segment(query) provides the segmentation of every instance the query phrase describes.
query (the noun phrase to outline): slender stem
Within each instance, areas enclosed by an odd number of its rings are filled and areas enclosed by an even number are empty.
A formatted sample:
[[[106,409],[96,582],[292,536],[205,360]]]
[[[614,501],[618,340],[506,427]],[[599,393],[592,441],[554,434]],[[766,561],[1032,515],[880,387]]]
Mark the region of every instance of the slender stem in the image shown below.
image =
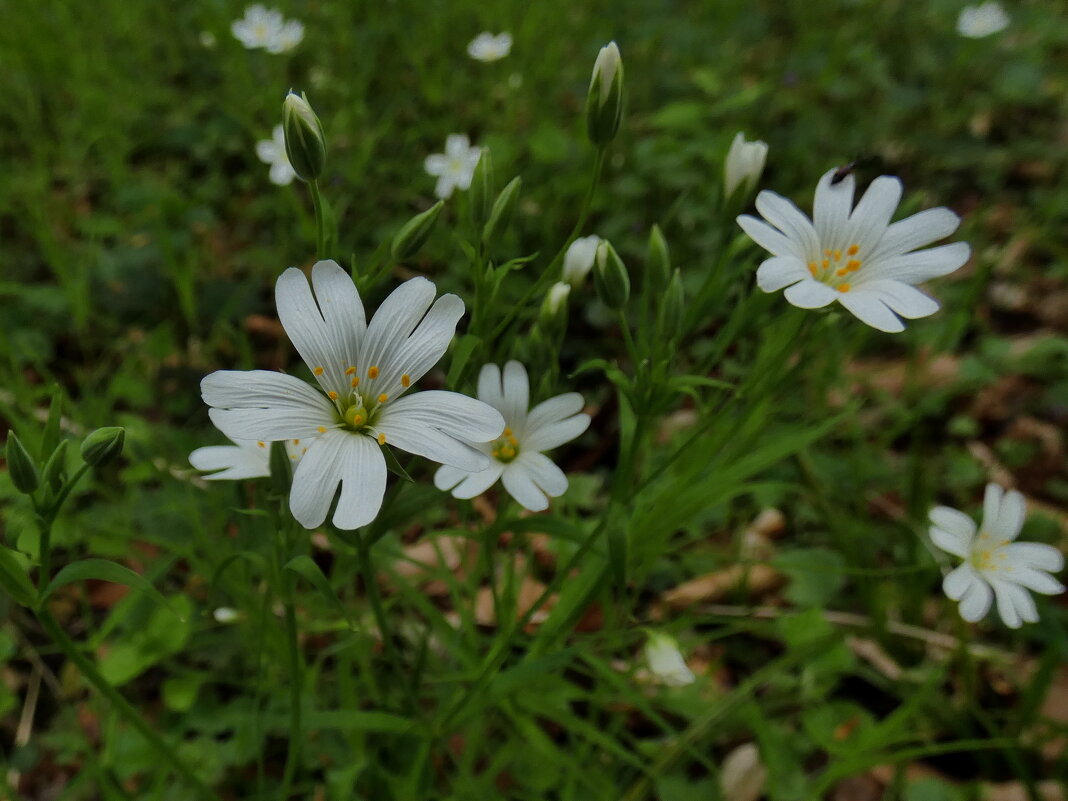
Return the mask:
[[[317,259],[321,260],[327,258],[326,247],[326,237],[324,212],[322,199],[317,180],[312,180],[309,185],[313,202],[316,221],[316,245]]]
[[[290,675],[290,715],[288,748],[279,797],[283,801],[289,798],[290,790],[301,756],[303,738],[301,733],[302,723],[302,700],[303,672],[295,610],[292,578],[287,574],[280,577],[283,585],[286,644]]]
[[[200,797],[214,801],[221,801],[220,797],[198,777],[191,770],[153,728],[147,723],[136,709],[103,677],[92,662],[86,658],[47,609],[42,608],[34,612],[42,627],[81,673],[126,721],[139,731],[152,748],[186,780],[188,784],[196,789]]]
[[[63,486],[50,506],[39,518],[40,537],[39,544],[39,559],[38,592],[42,596],[51,578],[51,542],[52,526],[62,506],[79,480],[90,470],[90,465],[85,462]]]

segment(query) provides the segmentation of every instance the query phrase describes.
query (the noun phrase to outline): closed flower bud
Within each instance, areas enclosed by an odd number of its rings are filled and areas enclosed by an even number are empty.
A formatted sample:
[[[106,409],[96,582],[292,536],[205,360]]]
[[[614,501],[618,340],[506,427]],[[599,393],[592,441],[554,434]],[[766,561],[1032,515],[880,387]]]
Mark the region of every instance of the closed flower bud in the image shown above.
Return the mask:
[[[415,255],[424,244],[432,232],[444,205],[444,201],[439,200],[434,206],[410,219],[395,236],[392,243],[391,251],[394,261],[403,262]]]
[[[661,303],[658,313],[659,330],[662,337],[668,340],[674,339],[680,335],[684,319],[684,310],[685,296],[680,271],[676,269],[662,295]]]
[[[563,268],[563,280],[573,287],[577,287],[581,285],[593,266],[598,246],[601,240],[598,236],[592,235],[574,240],[566,251]]]
[[[9,430],[7,439],[6,452],[7,467],[12,482],[18,491],[28,495],[34,493],[39,485],[39,474],[37,468],[29,454],[13,431]]]
[[[695,676],[686,663],[678,647],[676,640],[668,634],[657,632],[651,632],[644,648],[645,656],[650,672],[661,682],[669,686],[676,687],[687,685],[695,682]]]
[[[600,50],[594,66],[586,104],[587,128],[588,137],[597,147],[602,148],[612,141],[618,132],[622,117],[623,91],[623,68],[618,47],[613,40]]]
[[[319,119],[303,94],[299,96],[292,91],[286,96],[283,106],[283,125],[286,153],[290,163],[297,176],[306,182],[314,181],[322,174],[325,162],[326,149],[325,136]]]
[[[101,467],[110,462],[122,452],[125,436],[125,429],[121,427],[105,427],[96,430],[89,434],[83,442],[80,450],[83,460],[92,467]]]
[[[484,225],[489,218],[492,210],[493,197],[495,192],[495,180],[492,160],[489,148],[483,147],[480,153],[479,159],[473,174],[469,194],[469,198],[472,220],[477,229]]]
[[[743,134],[739,131],[734,138],[727,153],[724,165],[724,197],[729,200],[738,190],[744,196],[748,196],[755,188],[764,169],[769,146],[763,141],[746,141]]]
[[[543,321],[547,326],[556,323],[562,316],[566,315],[566,309],[571,287],[568,283],[557,282],[552,285],[548,291],[541,307],[541,316]]]
[[[629,278],[626,268],[618,254],[607,240],[603,240],[599,243],[596,253],[594,276],[595,287],[599,297],[609,308],[618,311],[625,307],[629,298],[630,285]]]
[[[649,288],[654,292],[661,292],[668,283],[671,275],[670,255],[667,244],[658,225],[654,225],[650,232],[646,264],[646,274]]]
[[[65,468],[68,440],[61,440],[47,461],[42,473],[45,484],[53,493],[58,493],[66,480]]]
[[[518,200],[522,182],[520,178],[516,177],[503,189],[494,202],[490,215],[483,229],[482,238],[484,243],[490,244],[496,237],[509,223]]]

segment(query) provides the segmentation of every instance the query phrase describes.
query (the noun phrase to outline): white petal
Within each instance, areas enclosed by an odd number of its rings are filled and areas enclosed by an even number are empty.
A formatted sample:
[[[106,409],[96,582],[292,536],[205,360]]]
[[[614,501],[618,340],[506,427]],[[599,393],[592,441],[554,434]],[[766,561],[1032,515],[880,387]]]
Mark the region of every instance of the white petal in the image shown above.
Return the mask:
[[[1047,595],[1056,595],[1065,591],[1065,586],[1059,581],[1048,573],[1029,567],[1014,567],[1010,573],[1002,573],[1004,580],[1010,581],[1037,593]]]
[[[864,281],[854,286],[854,292],[862,290],[866,294],[872,294],[898,315],[907,319],[916,319],[932,315],[940,308],[937,301],[910,285],[894,280],[877,279]]]
[[[1023,495],[1015,490],[1007,490],[1002,497],[996,523],[987,523],[986,527],[996,539],[1012,541],[1019,535],[1026,517],[1026,505]]]
[[[233,439],[268,441],[316,436],[319,426],[330,428],[334,425],[334,409],[330,401],[308,384],[292,376],[274,372],[257,370],[253,371],[217,371],[204,378],[200,384],[204,402],[213,408],[209,413],[213,422],[225,434]]]
[[[424,164],[425,171],[432,176],[436,177],[441,176],[447,171],[448,165],[448,158],[442,154],[433,154],[426,157]]]
[[[982,580],[968,562],[960,565],[945,576],[943,580],[943,592],[952,600],[959,601],[965,595],[972,584]]]
[[[992,578],[990,580],[997,602],[997,610],[1004,623],[1011,628],[1019,628],[1023,622],[1034,622],[1038,620],[1037,611],[1033,600],[1024,588],[1003,580]]]
[[[875,250],[868,255],[868,259],[874,260],[905,253],[930,244],[948,236],[956,230],[960,222],[960,217],[946,207],[940,207],[923,211],[890,225]]]
[[[810,274],[803,261],[794,257],[775,257],[764,261],[757,270],[757,285],[765,292],[772,292],[780,290],[789,285],[808,278]]]
[[[286,186],[293,182],[296,175],[288,160],[283,161],[279,160],[272,165],[269,172],[269,178],[272,183],[279,186]]]
[[[525,508],[531,511],[541,511],[548,508],[548,498],[536,485],[527,469],[517,460],[504,467],[502,482],[505,488],[511,496]]]
[[[417,277],[404,282],[385,299],[369,323],[358,359],[360,372],[366,376],[369,366],[376,366],[382,369],[388,366],[404,341],[408,338],[429,309],[436,293],[435,285],[425,278]]]
[[[880,176],[872,182],[850,216],[845,244],[858,243],[863,251],[870,251],[872,246],[881,240],[900,201],[903,187],[899,178],[890,176]]]
[[[448,173],[441,175],[436,183],[435,188],[435,195],[440,199],[446,199],[451,196],[457,184],[455,177]]]
[[[895,333],[903,331],[905,326],[902,322],[879,297],[877,293],[864,291],[866,287],[862,285],[846,293],[840,293],[838,299],[842,305],[864,323],[879,330],[889,333]]]
[[[374,386],[376,392],[384,392],[394,399],[408,390],[401,378],[407,374],[409,387],[427,373],[444,355],[455,333],[456,326],[464,311],[464,303],[457,295],[447,294],[438,298],[418,326],[407,339],[402,342],[387,363],[381,365],[381,374]]]
[[[388,444],[414,454],[420,455],[437,462],[451,465],[469,471],[480,471],[489,464],[489,458],[466,442],[462,442],[449,434],[401,414],[391,416],[387,419],[384,414],[371,430],[375,435],[384,434]]]
[[[806,254],[801,243],[793,241],[767,223],[749,215],[740,215],[737,219],[738,224],[753,241],[776,256],[792,257],[804,260],[810,254]]]
[[[842,294],[821,282],[808,278],[785,289],[784,296],[792,305],[807,309],[823,307],[834,301]]]
[[[983,580],[978,578],[969,584],[960,602],[959,610],[962,618],[969,622],[976,622],[985,617],[989,610],[993,599],[993,592],[989,584]]]
[[[477,395],[480,400],[499,410],[503,410],[504,406],[502,380],[500,368],[495,364],[486,364],[480,369],[477,388]]]
[[[250,446],[209,446],[196,449],[189,456],[190,464],[196,469],[202,471],[220,471],[202,477],[208,480],[235,480],[269,476],[269,451],[267,447],[261,448],[253,441]]]
[[[261,140],[256,143],[255,149],[257,156],[261,161],[267,164],[273,164],[280,159],[274,140]]]
[[[525,424],[529,403],[529,382],[527,372],[523,365],[518,361],[512,360],[505,364],[502,373],[503,399],[503,408],[500,410],[505,419],[515,424],[516,427],[521,427]]]
[[[981,530],[989,532],[996,525],[999,517],[1003,493],[1003,489],[998,485],[993,483],[988,483],[985,488],[984,493],[983,509],[984,511],[981,526]]]
[[[534,407],[528,415],[524,432],[531,432],[553,423],[559,422],[580,412],[584,406],[584,401],[580,393],[566,393],[543,401]]]
[[[766,220],[784,233],[786,237],[796,244],[800,252],[795,255],[804,258],[810,258],[819,253],[819,240],[812,222],[789,200],[771,191],[763,190],[756,197],[756,208]]]
[[[1010,564],[1015,567],[1027,567],[1054,573],[1058,572],[1064,568],[1064,556],[1060,550],[1053,546],[1044,543],[1014,542],[1000,549],[1006,554]]]
[[[930,529],[930,535],[935,545],[948,553],[964,558],[969,557],[971,542],[976,530],[974,522],[965,514],[957,510],[945,506],[932,509],[929,516],[934,525]]]
[[[368,524],[374,520],[380,510],[386,485],[387,473],[384,456],[380,446],[368,436],[344,432],[341,446],[341,491],[333,518],[334,525],[343,530],[352,530]]]
[[[568,479],[560,468],[542,453],[528,450],[522,452],[513,463],[522,465],[538,487],[551,497],[557,497],[564,494],[568,487]]]
[[[294,472],[290,496],[290,510],[296,520],[308,530],[320,526],[326,518],[342,475],[342,469],[344,462],[343,447],[347,439],[358,436],[349,432],[331,431],[318,438],[312,443]]]
[[[470,499],[482,494],[495,484],[503,472],[504,465],[492,459],[487,469],[479,471],[457,471],[462,479],[458,482],[447,483],[445,479],[451,479],[454,474],[450,473],[443,476],[440,483],[436,473],[435,484],[441,489],[450,489],[453,496],[459,499]],[[438,472],[455,469],[448,466],[443,466]]]
[[[467,135],[463,134],[452,134],[447,137],[445,145],[445,153],[448,157],[459,158],[465,157],[470,147],[470,141]]]
[[[813,206],[813,220],[820,244],[826,249],[843,249],[846,244],[848,219],[852,209],[855,182],[852,174],[847,175],[837,183],[832,183],[832,178],[838,169],[831,169],[821,176],[816,188]]]
[[[468,476],[470,472],[448,465],[441,465],[435,472],[433,479],[436,488],[440,490],[447,491],[456,486]]]
[[[537,451],[550,450],[574,439],[583,433],[589,427],[590,421],[589,415],[582,413],[566,419],[545,424],[533,429],[528,425],[525,435],[520,444],[522,448]]]
[[[379,420],[380,424],[390,424],[397,421],[438,429],[449,435],[475,443],[491,441],[500,436],[505,426],[504,419],[497,410],[483,402],[458,393],[436,390],[417,392],[382,407]]]
[[[928,249],[878,260],[869,259],[865,267],[873,275],[883,279],[894,279],[910,284],[918,284],[935,277],[943,276],[953,272],[965,264],[970,256],[970,246],[966,243],[959,242]]]

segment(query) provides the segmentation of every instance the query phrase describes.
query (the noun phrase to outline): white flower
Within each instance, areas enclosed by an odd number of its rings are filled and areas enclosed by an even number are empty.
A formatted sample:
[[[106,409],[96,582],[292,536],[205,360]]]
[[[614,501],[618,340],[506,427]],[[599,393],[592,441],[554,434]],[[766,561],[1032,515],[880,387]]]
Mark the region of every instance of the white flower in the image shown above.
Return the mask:
[[[189,461],[194,468],[201,471],[219,471],[203,477],[208,480],[236,480],[270,476],[269,457],[270,451],[269,444],[262,440],[243,440],[230,438],[234,445],[226,446],[209,446],[196,449],[189,456]],[[290,459],[296,464],[307,450],[312,438],[286,440],[286,448]]]
[[[902,195],[902,183],[897,177],[883,176],[875,179],[853,209],[854,180],[851,174],[833,184],[834,169],[822,176],[815,192],[813,223],[788,199],[767,190],[758,193],[755,206],[768,223],[746,214],[737,218],[740,226],[757,243],[775,256],[761,263],[756,282],[765,293],[785,289],[785,298],[800,308],[820,308],[837,301],[867,325],[889,333],[905,329],[900,317],[911,319],[932,315],[939,307],[937,302],[911,285],[955,271],[969,259],[970,249],[966,243],[954,243],[916,251],[951,234],[959,226],[959,217],[946,207],[930,209],[894,223],[889,223]]]
[[[644,649],[645,656],[649,669],[653,675],[663,683],[669,686],[676,687],[687,685],[695,682],[695,676],[686,663],[674,638],[667,634],[659,632],[650,632],[649,636]]]
[[[957,31],[959,35],[969,38],[982,38],[1005,29],[1010,24],[1010,19],[1000,4],[994,0],[980,4],[966,7],[960,12],[957,22]]]
[[[468,44],[467,51],[472,58],[484,62],[491,62],[504,58],[509,54],[512,44],[512,36],[506,32],[495,35],[488,32],[482,32]]]
[[[279,54],[291,51],[302,41],[304,33],[304,27],[302,23],[296,20],[289,20],[284,23],[270,42],[266,45],[266,49],[273,54]]]
[[[285,136],[283,127],[280,123],[273,128],[272,139],[258,141],[256,145],[256,153],[259,159],[270,166],[269,178],[275,185],[283,186],[290,184],[296,176],[287,156],[285,144]]]
[[[1014,542],[1024,523],[1026,511],[1023,496],[1015,490],[1006,491],[994,484],[988,484],[985,490],[983,520],[977,537],[975,524],[970,517],[955,509],[939,506],[930,511],[930,538],[940,549],[966,560],[944,577],[943,588],[948,598],[960,602],[960,614],[967,621],[974,622],[983,618],[989,610],[992,600],[996,597],[998,613],[1007,626],[1017,629],[1024,622],[1037,622],[1038,616],[1034,602],[1027,590],[1048,595],[1064,592],[1065,587],[1050,574],[1064,569],[1064,557],[1058,549],[1047,544]]]
[[[725,159],[724,168],[724,196],[728,198],[744,183],[746,195],[754,189],[764,169],[769,146],[761,140],[746,141],[743,132],[738,132],[732,141]]]
[[[481,155],[481,149],[470,145],[468,137],[463,134],[453,134],[446,137],[445,154],[434,154],[427,157],[424,164],[427,173],[438,178],[435,190],[436,196],[443,199],[448,198],[457,187],[464,191],[470,187],[474,172]]]
[[[231,26],[232,33],[247,49],[268,48],[277,38],[283,27],[284,19],[279,11],[272,9],[268,9],[258,3],[246,8],[244,18],[234,21]]]
[[[544,313],[551,317],[557,315],[566,305],[571,289],[569,284],[561,282],[557,282],[551,286],[546,295],[543,305],[543,309]]]
[[[227,607],[219,607],[213,611],[213,617],[215,621],[221,624],[227,624],[235,622],[241,617],[240,613],[235,609]]]
[[[554,448],[579,436],[589,425],[591,417],[581,412],[584,399],[577,393],[563,394],[541,402],[528,412],[529,384],[526,369],[518,361],[509,361],[502,372],[494,363],[483,366],[478,381],[478,398],[501,412],[506,426],[497,441],[486,444],[474,444],[478,449],[492,458],[488,469],[471,470],[449,465],[439,468],[434,478],[435,485],[441,490],[450,490],[455,498],[472,498],[486,491],[500,478],[505,488],[513,498],[529,511],[541,511],[548,507],[548,497],[558,497],[567,490],[568,481],[564,473],[542,452]]]
[[[319,261],[312,270],[312,287],[301,269],[290,268],[279,277],[275,292],[280,322],[318,383],[318,389],[293,376],[269,371],[216,371],[202,380],[201,389],[213,423],[230,437],[266,441],[314,438],[294,473],[289,505],[294,517],[309,530],[324,522],[340,483],[341,489],[332,522],[340,529],[353,529],[371,522],[379,511],[386,483],[386,466],[381,447],[386,444],[468,471],[482,470],[490,460],[467,442],[482,443],[499,437],[505,422],[496,410],[479,401],[448,391],[424,391],[402,397],[437,362],[447,349],[465,305],[457,296],[448,293],[435,301],[435,285],[421,276],[405,282],[388,296],[369,323],[352,278],[333,261]]]
[[[577,238],[571,244],[565,254],[563,269],[563,280],[575,287],[581,285],[593,266],[598,246],[601,240],[596,234],[591,236]]]

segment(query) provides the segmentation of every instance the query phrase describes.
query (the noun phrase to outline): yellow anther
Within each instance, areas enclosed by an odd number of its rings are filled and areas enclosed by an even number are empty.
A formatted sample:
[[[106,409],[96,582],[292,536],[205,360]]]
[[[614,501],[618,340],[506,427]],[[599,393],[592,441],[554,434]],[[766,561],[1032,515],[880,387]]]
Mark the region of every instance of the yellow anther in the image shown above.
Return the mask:
[[[815,262],[810,262],[808,265],[808,269],[813,276],[816,276],[818,271],[817,266]]]
[[[289,458],[292,460],[294,460],[297,458],[295,454],[291,454]]]
[[[360,425],[364,422],[364,418],[362,414],[356,413],[358,414],[353,415],[352,421],[352,425]]]
[[[849,271],[847,268],[842,268],[838,270],[835,273],[837,277],[842,277],[846,275]]]
[[[854,256],[859,250],[859,245],[855,244],[851,244],[847,250],[847,255]]]
[[[296,446],[300,444],[300,440],[299,438],[297,439],[293,439],[292,441],[294,446]]]
[[[337,392],[332,390],[327,393],[329,398],[336,401],[339,396]]]
[[[841,251],[839,250],[835,250],[834,253],[834,260],[836,261],[840,261],[841,259]]]
[[[264,448],[266,447],[265,442],[262,441],[258,441],[257,443],[259,447]]]
[[[318,376],[322,375],[324,373],[324,369],[322,366],[318,366],[313,369],[314,375]]]
[[[506,448],[501,449],[501,454],[506,458],[511,458],[515,456],[516,452],[514,448],[508,447],[504,447]]]
[[[491,451],[492,456],[496,459],[499,459],[500,455],[500,451],[496,449],[495,449]]]
[[[852,286],[848,283],[841,283],[837,288],[839,292],[844,293],[849,292]]]
[[[384,445],[386,442],[386,435],[383,433],[378,433],[377,440],[379,445]]]
[[[323,426],[318,426],[317,429],[320,434],[326,433],[327,429]]]
[[[302,450],[302,455],[306,453],[308,449],[308,446],[305,446]]]
[[[853,272],[857,270],[861,267],[862,263],[861,261],[853,259],[848,261],[846,266],[846,270]]]
[[[359,376],[353,376],[350,383],[353,388],[357,387],[359,384],[360,380]]]
[[[832,255],[832,251],[827,249],[823,250],[824,256],[829,257]]]
[[[516,437],[512,436],[510,436],[507,438],[510,444],[514,446],[518,446],[518,442]]]
[[[371,366],[368,370],[368,377],[371,379],[376,379],[379,375],[379,368],[376,366]]]
[[[404,373],[401,377],[401,382],[402,386],[406,388],[410,386],[411,380],[410,375]]]
[[[506,427],[503,431],[503,436],[507,437],[512,435],[512,429],[508,427]]]
[[[827,270],[829,268],[830,264],[829,260],[825,258],[822,262],[822,266],[823,270]]]
[[[355,373],[357,368],[353,366],[349,366],[345,371],[346,376],[347,375],[351,375]]]
[[[378,402],[381,403],[385,403],[388,399],[388,395],[385,393],[381,393],[377,398]]]

